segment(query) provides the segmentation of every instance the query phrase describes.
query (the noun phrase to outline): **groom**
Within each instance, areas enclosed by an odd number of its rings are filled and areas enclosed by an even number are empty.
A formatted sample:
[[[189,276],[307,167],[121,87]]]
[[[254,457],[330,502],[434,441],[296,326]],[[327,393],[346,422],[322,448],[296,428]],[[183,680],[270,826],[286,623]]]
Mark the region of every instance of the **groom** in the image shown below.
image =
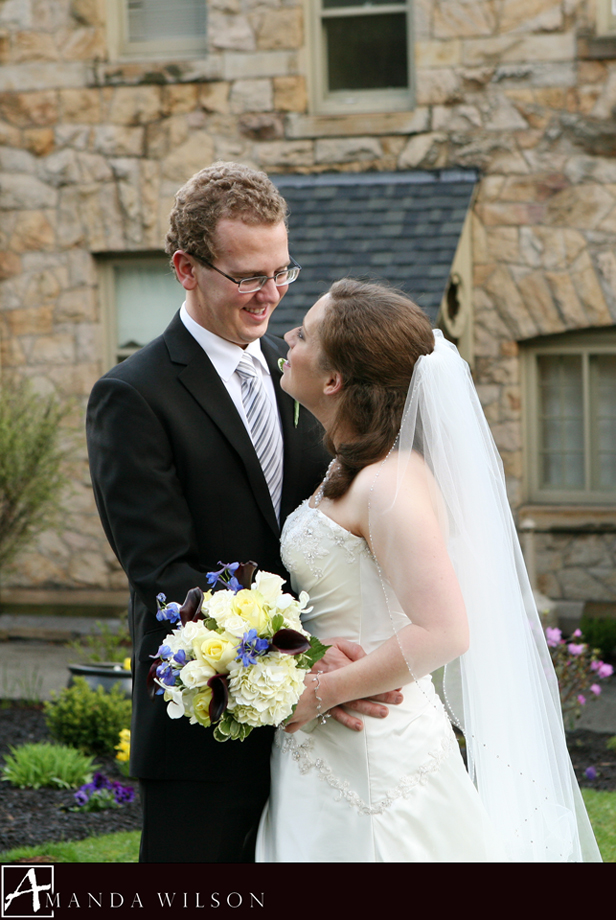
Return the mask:
[[[269,318],[298,272],[288,251],[285,201],[265,175],[233,163],[219,163],[196,174],[178,191],[165,244],[186,301],[162,335],[104,376],[93,388],[88,407],[87,438],[94,492],[106,535],[130,582],[129,620],[134,649],[131,775],[139,777],[144,819],[140,859],[149,862],[252,862],[256,827],[269,790],[270,729],[257,729],[243,742],[216,743],[210,731],[168,717],[161,697],[152,702],[146,692],[146,674],[169,628],[156,620],[156,594],[181,602],[189,588],[206,586],[205,573],[227,562],[255,560],[261,568],[287,577],[279,556],[280,527],[289,513],[317,487],[327,465],[318,424],[306,410],[295,421],[293,400],[279,389],[278,359],[288,351],[282,341],[266,335]],[[259,437],[248,391],[253,384],[260,392],[257,425],[264,427]],[[382,716],[384,707],[360,700],[356,709]],[[338,712],[339,721],[357,728],[350,713]]]

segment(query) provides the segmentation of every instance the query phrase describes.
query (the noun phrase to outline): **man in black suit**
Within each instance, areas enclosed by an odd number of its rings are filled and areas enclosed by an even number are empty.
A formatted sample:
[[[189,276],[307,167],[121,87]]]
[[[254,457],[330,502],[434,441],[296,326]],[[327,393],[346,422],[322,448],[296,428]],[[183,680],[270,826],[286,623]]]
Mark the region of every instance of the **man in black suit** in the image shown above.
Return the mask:
[[[182,601],[189,588],[206,586],[205,573],[227,562],[255,560],[261,568],[287,577],[279,557],[280,523],[321,481],[327,463],[317,422],[303,409],[295,425],[293,400],[279,389],[278,359],[288,351],[282,341],[265,335],[270,316],[296,274],[288,249],[284,199],[265,175],[235,164],[217,164],[196,174],[177,194],[166,245],[187,300],[161,337],[106,374],[93,388],[88,408],[87,435],[93,486],[104,530],[131,583],[129,618],[134,650],[131,775],[139,777],[144,815],[140,860],[151,862],[245,862],[254,859],[254,840],[259,817],[268,795],[271,729],[257,729],[243,742],[216,743],[211,732],[182,719],[170,720],[161,696],[152,702],[146,694],[146,674],[170,624],[156,620],[156,595]],[[284,448],[284,476],[281,496],[272,496],[252,441],[236,365],[247,353],[275,409]],[[354,728],[351,715],[341,715]]]

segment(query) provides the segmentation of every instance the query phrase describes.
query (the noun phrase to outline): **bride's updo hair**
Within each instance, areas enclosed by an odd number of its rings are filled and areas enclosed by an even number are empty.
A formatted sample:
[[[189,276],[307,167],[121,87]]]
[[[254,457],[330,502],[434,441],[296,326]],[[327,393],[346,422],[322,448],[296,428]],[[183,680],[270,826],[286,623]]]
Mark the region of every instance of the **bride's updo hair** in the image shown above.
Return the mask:
[[[399,430],[409,386],[416,360],[434,350],[434,338],[428,317],[402,292],[382,284],[343,279],[332,285],[328,292],[329,302],[318,331],[325,369],[338,371],[343,380],[335,418],[326,435],[326,447],[339,460],[324,486],[324,495],[332,500],[345,494],[357,473],[364,467],[385,457],[393,445]]]

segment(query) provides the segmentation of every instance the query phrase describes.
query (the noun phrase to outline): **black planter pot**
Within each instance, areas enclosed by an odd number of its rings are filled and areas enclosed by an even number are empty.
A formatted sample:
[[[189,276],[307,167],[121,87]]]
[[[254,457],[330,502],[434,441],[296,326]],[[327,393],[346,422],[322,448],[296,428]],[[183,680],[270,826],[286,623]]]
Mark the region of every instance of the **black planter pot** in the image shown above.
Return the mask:
[[[115,685],[120,685],[125,695],[130,698],[132,690],[132,677],[131,672],[122,667],[121,663],[105,662],[87,664],[68,664],[70,674],[68,682],[69,687],[73,685],[75,677],[83,677],[91,688],[95,690],[99,685],[107,692]]]

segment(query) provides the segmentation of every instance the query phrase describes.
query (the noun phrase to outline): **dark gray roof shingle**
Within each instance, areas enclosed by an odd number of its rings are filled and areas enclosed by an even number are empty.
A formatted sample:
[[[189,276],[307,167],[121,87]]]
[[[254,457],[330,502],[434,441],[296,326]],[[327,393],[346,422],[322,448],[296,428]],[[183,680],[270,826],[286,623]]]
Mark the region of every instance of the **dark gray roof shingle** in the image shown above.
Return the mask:
[[[268,329],[279,336],[300,322],[304,314],[335,280],[347,276],[368,279],[384,279],[405,291],[435,322],[463,225],[478,177],[474,169],[384,173],[300,175],[270,175],[288,202],[290,252],[302,266],[302,272],[273,315]]]

